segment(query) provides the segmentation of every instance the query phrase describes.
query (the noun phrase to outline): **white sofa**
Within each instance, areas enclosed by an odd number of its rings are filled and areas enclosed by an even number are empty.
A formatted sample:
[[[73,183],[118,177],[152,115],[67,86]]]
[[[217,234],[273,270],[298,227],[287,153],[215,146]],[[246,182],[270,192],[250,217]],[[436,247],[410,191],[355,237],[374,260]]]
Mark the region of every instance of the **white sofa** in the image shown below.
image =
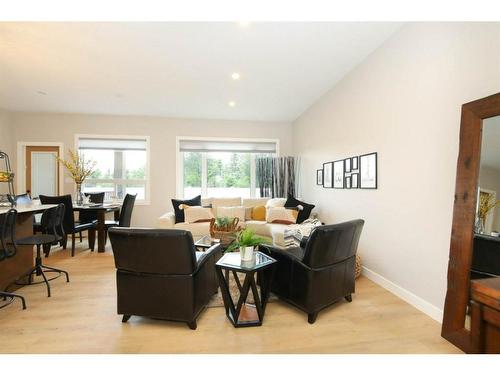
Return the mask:
[[[264,221],[251,220],[247,215],[245,222],[240,222],[241,228],[250,228],[258,235],[272,240],[273,244],[279,246],[285,246],[284,235],[286,229],[288,225],[272,223],[268,223]],[[159,228],[170,229],[183,229],[191,232],[195,241],[204,236],[209,234],[209,222],[195,223],[175,223],[175,215],[173,211],[166,213],[159,218]],[[211,205],[215,215],[216,207],[222,207],[242,206],[249,208],[260,206],[266,206],[270,198],[242,198],[236,197],[234,198],[202,198],[202,205],[205,206]],[[285,199],[279,201],[273,200],[275,205],[284,205]]]

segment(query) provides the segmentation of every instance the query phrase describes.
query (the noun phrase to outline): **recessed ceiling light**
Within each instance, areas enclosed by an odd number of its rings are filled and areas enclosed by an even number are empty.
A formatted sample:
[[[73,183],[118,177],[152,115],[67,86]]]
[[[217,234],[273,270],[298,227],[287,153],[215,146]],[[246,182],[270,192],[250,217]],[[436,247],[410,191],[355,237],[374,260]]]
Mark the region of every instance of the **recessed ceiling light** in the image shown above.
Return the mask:
[[[236,106],[236,102],[234,101],[229,101],[228,104],[230,107],[235,107]]]
[[[231,78],[234,80],[239,80],[240,78],[240,74],[236,72],[235,72],[231,74]]]

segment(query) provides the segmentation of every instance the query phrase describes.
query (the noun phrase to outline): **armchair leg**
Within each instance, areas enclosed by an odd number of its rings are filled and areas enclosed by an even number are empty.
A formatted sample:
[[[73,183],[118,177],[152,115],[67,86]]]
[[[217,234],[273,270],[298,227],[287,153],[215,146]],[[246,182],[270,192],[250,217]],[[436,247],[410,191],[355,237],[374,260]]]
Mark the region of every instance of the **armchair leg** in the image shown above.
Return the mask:
[[[66,234],[61,242],[61,245],[63,248],[64,249],[68,248],[67,247],[67,236]]]
[[[71,256],[74,257],[75,253],[75,233],[72,233],[72,243]]]
[[[318,313],[316,312],[317,313],[312,313],[308,314],[308,323],[313,324],[314,324],[317,318]]]
[[[122,323],[125,323],[130,319],[131,315],[123,315],[122,319]]]
[[[192,330],[196,330],[197,329],[197,325],[196,320],[194,320],[192,321],[187,323],[188,327]]]
[[[351,301],[352,303],[352,295],[350,294],[346,296],[345,295],[345,300],[350,303]]]
[[[80,232],[79,235],[79,242],[81,243],[83,240],[82,232]]]

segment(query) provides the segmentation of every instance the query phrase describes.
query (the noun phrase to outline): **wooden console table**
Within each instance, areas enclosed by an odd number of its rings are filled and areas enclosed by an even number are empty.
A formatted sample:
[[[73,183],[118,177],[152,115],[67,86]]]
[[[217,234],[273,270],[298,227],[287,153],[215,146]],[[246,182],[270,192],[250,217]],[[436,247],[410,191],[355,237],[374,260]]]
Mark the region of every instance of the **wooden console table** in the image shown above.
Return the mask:
[[[473,353],[479,353],[500,354],[500,277],[492,278],[475,280],[471,282],[471,295],[472,299],[471,306],[471,345]]]

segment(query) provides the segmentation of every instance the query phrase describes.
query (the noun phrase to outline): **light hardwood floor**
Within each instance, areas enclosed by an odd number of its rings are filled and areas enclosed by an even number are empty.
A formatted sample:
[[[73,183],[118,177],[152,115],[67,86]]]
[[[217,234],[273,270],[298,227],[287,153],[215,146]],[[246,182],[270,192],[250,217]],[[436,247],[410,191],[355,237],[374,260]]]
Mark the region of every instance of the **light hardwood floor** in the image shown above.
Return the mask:
[[[115,273],[113,259],[108,243],[107,253],[95,253],[79,248],[75,257],[71,258],[68,250],[52,252],[46,263],[69,271],[71,283],[66,283],[63,278],[52,281],[52,297],[47,299],[45,285],[27,286],[17,291],[27,298],[28,309],[23,312],[18,301],[0,311],[0,352],[7,353],[359,353],[461,353],[458,349],[440,337],[440,325],[427,316],[369,280],[362,277],[357,281],[357,290],[352,303],[341,302],[320,313],[314,325],[307,324],[307,315],[282,302],[273,302],[268,305],[263,327],[234,329],[225,316],[223,307],[208,308],[200,315],[197,331],[190,330],[185,324],[134,317],[126,324],[121,324],[121,316],[116,315]]]

